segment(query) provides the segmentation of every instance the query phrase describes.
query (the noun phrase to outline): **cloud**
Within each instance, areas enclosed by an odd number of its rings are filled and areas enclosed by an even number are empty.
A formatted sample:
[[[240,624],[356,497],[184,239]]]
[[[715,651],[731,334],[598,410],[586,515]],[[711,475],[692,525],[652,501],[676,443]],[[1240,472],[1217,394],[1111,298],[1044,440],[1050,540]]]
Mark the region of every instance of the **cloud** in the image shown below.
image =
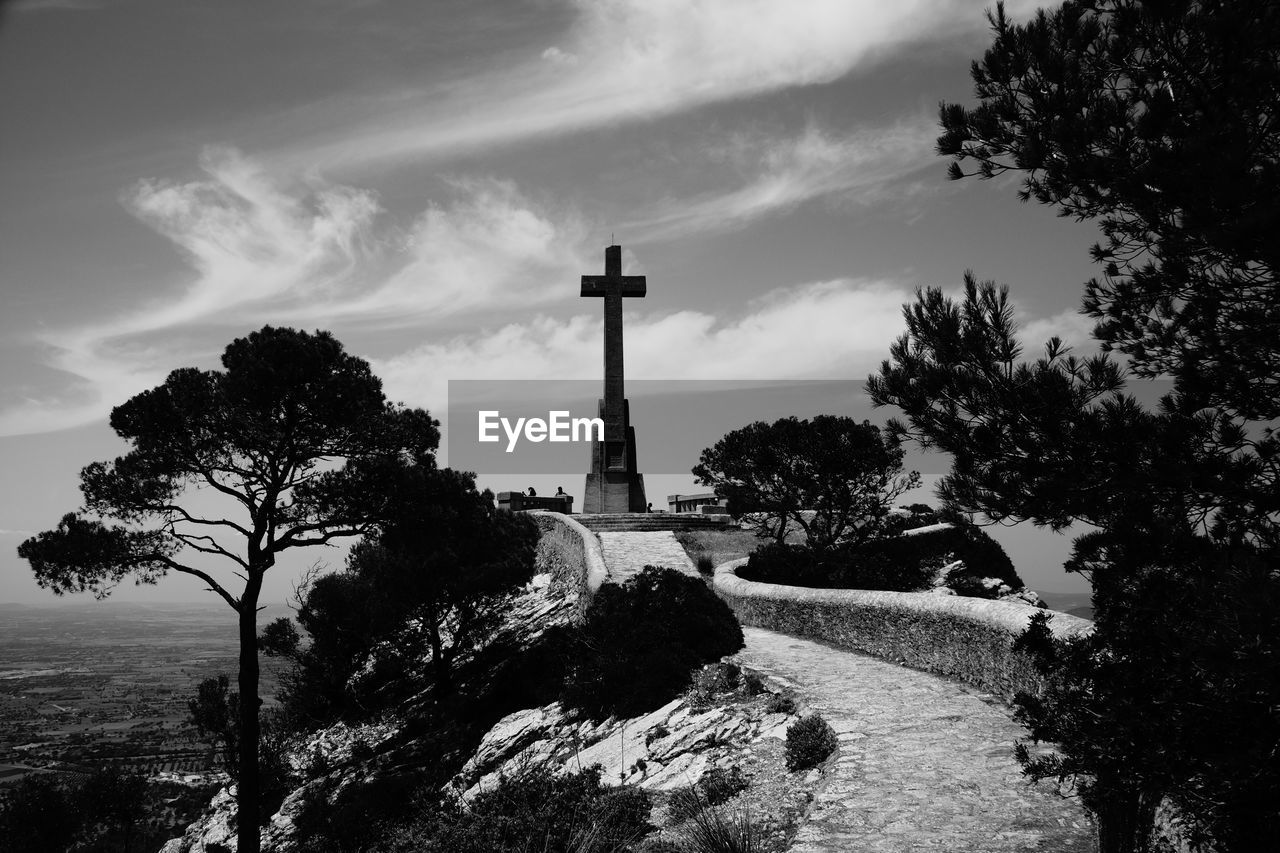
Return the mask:
[[[370,120],[365,99],[355,110],[361,117],[278,153],[299,164],[326,166],[386,160],[406,160],[599,126],[658,117],[717,102],[740,99],[789,88],[831,82],[921,40],[951,40],[959,33],[980,34],[986,23],[973,5],[959,0],[900,0],[894,3],[854,0],[573,0],[575,23],[558,43],[533,47],[526,60],[480,75],[419,85],[388,99],[380,114]]]
[[[321,319],[366,319],[379,322],[417,325],[462,314],[498,308],[512,310],[543,304],[563,296],[565,281],[572,282],[589,263],[583,249],[589,230],[576,211],[536,203],[523,195],[514,183],[490,178],[449,180],[457,198],[447,207],[432,205],[421,215],[398,246],[402,265],[384,281],[354,297],[313,307],[313,315]]]
[[[162,286],[151,298],[113,317],[39,334],[47,364],[67,375],[66,387],[56,393],[24,400],[0,412],[0,435],[35,433],[78,426],[103,417],[111,407],[156,384],[176,365],[213,364],[230,328],[236,335],[266,323],[382,330],[410,325],[426,329],[475,312],[521,311],[558,298],[589,263],[583,246],[587,230],[572,210],[557,210],[524,197],[513,184],[488,178],[455,179],[448,183],[447,199],[431,205],[405,229],[381,221],[378,200],[371,192],[321,181],[283,182],[268,175],[259,164],[232,150],[210,149],[201,160],[202,177],[182,182],[143,181],[124,196],[125,206],[183,253],[192,268],[190,281]]]
[[[922,116],[888,127],[861,130],[844,136],[835,136],[811,124],[799,135],[787,137],[737,136],[721,153],[750,176],[734,189],[705,194],[693,199],[669,200],[640,219],[627,224],[642,239],[663,239],[687,234],[738,229],[759,218],[788,211],[808,201],[822,197],[846,204],[866,205],[889,198],[891,185],[909,174],[936,165],[930,155],[936,133],[936,120]]]
[[[1068,309],[1049,317],[1028,320],[1020,327],[1017,336],[1023,347],[1024,357],[1031,359],[1039,358],[1042,354],[1045,345],[1051,337],[1057,336],[1078,356],[1093,355],[1098,348],[1098,342],[1091,336],[1095,321],[1075,309]]]
[[[281,300],[323,294],[344,282],[372,250],[371,226],[380,206],[372,193],[331,184],[285,190],[256,163],[231,149],[209,148],[203,153],[200,166],[206,178],[180,183],[143,180],[125,199],[126,206],[139,218],[183,250],[198,275],[182,295],[116,320],[111,330],[116,335],[146,331],[251,308],[259,310]]]
[[[890,283],[842,279],[781,288],[749,303],[739,316],[727,318],[697,311],[627,315],[625,323],[628,379],[764,379],[861,378],[883,360],[889,344],[902,330],[901,305],[910,299],[910,289]],[[392,398],[443,410],[449,379],[598,379],[603,332],[601,320],[579,315],[564,321],[546,317],[505,325],[493,331],[431,343],[373,363]]]

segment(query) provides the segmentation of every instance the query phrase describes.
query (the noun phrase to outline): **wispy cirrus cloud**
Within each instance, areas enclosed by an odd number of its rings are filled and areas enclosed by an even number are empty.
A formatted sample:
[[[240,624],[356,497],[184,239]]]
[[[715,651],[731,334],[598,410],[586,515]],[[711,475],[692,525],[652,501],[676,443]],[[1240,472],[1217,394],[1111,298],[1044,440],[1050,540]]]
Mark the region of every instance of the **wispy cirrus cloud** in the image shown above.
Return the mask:
[[[934,118],[921,116],[886,127],[863,129],[839,136],[810,123],[801,133],[789,136],[738,134],[718,153],[732,162],[741,177],[726,188],[692,198],[670,199],[628,224],[628,230],[647,240],[740,228],[757,219],[786,212],[817,198],[848,205],[869,205],[904,192],[899,182],[913,174],[936,165],[930,154],[937,132]]]
[[[179,182],[142,181],[125,195],[125,206],[183,253],[193,272],[188,282],[162,284],[150,298],[114,316],[39,334],[47,364],[69,377],[62,388],[41,397],[28,397],[0,411],[0,436],[69,428],[104,417],[110,407],[159,382],[173,366],[213,362],[230,330],[239,335],[264,323],[384,330],[413,324],[428,330],[472,312],[526,310],[558,296],[554,284],[564,285],[586,268],[585,229],[572,210],[555,210],[526,198],[513,183],[486,178],[453,179],[447,200],[431,205],[406,228],[382,221],[379,202],[373,193],[320,180],[285,182],[266,173],[258,163],[232,150],[210,149],[202,159],[200,178]]]
[[[366,98],[355,108],[360,118],[347,123],[335,118],[332,129],[276,153],[295,165],[320,166],[418,158],[666,115],[717,102],[740,99],[789,88],[831,82],[919,41],[952,39],[959,33],[980,34],[986,22],[966,0],[901,0],[893,3],[859,0],[698,0],[570,0],[578,13],[572,26],[556,43],[532,48],[524,61],[477,76],[440,80],[400,90],[371,112]]]

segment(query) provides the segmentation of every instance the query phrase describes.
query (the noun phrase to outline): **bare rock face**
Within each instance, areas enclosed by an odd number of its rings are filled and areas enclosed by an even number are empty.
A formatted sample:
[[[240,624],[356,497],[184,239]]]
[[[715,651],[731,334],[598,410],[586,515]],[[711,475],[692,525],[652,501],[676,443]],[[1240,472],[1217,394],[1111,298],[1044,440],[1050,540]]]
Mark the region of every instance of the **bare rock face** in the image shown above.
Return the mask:
[[[318,789],[323,787],[317,780],[331,782],[329,787],[340,788],[367,778],[375,765],[353,763],[355,754],[361,750],[375,750],[396,733],[396,723],[385,722],[354,727],[339,723],[299,741],[290,752],[286,760],[299,775],[317,777],[294,789],[261,833],[263,850],[285,851],[298,849],[292,842],[296,819],[303,807],[316,797]],[[181,838],[169,840],[159,853],[234,853],[236,846],[235,818],[236,812],[234,785],[224,788],[214,797],[204,815],[190,826]],[[326,765],[340,768],[328,774],[322,772]]]
[[[218,792],[211,802],[205,815],[189,826],[185,834],[179,838],[169,840],[161,849],[160,853],[234,853],[237,846],[234,826],[235,804],[233,787],[227,787]]]
[[[497,784],[500,778],[535,768],[548,768],[559,774],[600,764],[602,782],[633,785],[647,789],[665,791],[694,784],[709,768],[736,766],[745,750],[766,738],[785,740],[786,727],[796,719],[794,714],[768,713],[762,701],[729,701],[704,708],[692,707],[684,696],[640,717],[592,722],[565,711],[558,703],[510,714],[491,729],[476,752],[453,781],[454,788],[465,800]]]

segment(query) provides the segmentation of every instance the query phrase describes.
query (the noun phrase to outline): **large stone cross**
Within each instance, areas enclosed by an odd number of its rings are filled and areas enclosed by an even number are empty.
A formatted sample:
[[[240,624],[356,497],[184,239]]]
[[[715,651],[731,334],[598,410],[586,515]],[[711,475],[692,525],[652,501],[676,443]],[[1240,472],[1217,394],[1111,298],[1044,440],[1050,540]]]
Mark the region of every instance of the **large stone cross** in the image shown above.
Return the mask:
[[[605,275],[582,275],[580,297],[604,297],[604,418],[607,434],[612,426],[620,426],[623,421],[624,377],[624,359],[622,305],[622,297],[644,297],[646,293],[646,276],[622,276],[621,246],[613,245],[605,249]]]
[[[583,505],[584,513],[644,512],[647,506],[642,475],[637,470],[635,431],[629,421],[629,409],[624,390],[624,360],[622,302],[623,297],[644,297],[647,293],[645,276],[622,276],[621,247],[613,244],[605,249],[605,275],[582,275],[580,296],[585,297],[600,297],[604,299],[604,397],[599,402],[599,415],[604,423],[603,440],[593,441],[591,470],[586,477]]]

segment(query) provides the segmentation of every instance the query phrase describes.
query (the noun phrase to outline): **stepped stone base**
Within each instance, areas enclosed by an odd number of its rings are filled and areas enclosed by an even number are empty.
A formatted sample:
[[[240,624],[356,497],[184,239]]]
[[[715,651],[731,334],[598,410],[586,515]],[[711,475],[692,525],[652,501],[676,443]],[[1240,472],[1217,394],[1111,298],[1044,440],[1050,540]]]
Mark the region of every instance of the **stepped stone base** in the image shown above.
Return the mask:
[[[634,513],[643,514],[646,508],[646,502],[643,475],[638,473],[606,471],[601,473],[589,473],[586,477],[583,506],[584,513]]]
[[[700,529],[722,529],[732,524],[727,516],[712,516],[693,514],[612,512],[614,513],[590,513],[575,515],[573,519],[594,532],[666,531]]]

